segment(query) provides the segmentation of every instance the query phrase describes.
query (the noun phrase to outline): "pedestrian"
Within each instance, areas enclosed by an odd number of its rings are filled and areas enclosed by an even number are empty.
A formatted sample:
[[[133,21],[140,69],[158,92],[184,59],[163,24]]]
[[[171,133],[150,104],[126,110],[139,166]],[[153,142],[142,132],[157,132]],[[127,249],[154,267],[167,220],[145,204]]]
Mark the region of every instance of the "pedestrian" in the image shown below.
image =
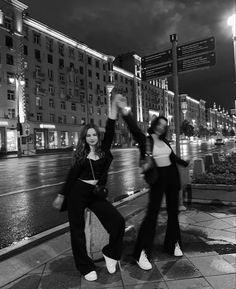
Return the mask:
[[[123,217],[114,206],[103,197],[102,198],[94,194],[94,190],[97,185],[105,185],[107,180],[108,168],[113,158],[110,150],[115,131],[115,121],[117,117],[117,113],[118,109],[116,103],[117,95],[115,95],[112,100],[110,113],[106,123],[106,128],[103,140],[101,141],[98,127],[93,124],[86,124],[81,131],[79,140],[75,152],[72,166],[69,172],[62,192],[58,194],[53,203],[54,208],[61,210],[65,203],[67,204],[68,216],[70,227],[72,250],[76,267],[87,281],[96,281],[97,275],[94,263],[87,253],[85,235],[84,231],[85,225],[84,213],[86,208],[89,208],[98,218],[109,234],[109,242],[102,250],[108,272],[112,274],[116,272],[117,263],[121,256],[123,235],[125,230],[125,222]]]
[[[178,218],[178,208],[180,184],[180,179],[177,164],[184,166],[188,166],[188,162],[181,159],[175,154],[166,138],[168,123],[167,119],[163,116],[156,117],[152,120],[150,128],[148,129],[149,137],[145,136],[132,117],[131,113],[126,108],[126,99],[121,97],[117,103],[120,108],[123,118],[135,140],[139,145],[141,161],[145,160],[147,137],[151,144],[151,152],[157,166],[158,176],[154,184],[150,185],[148,209],[140,227],[137,239],[135,245],[133,255],[139,266],[144,270],[148,270],[152,269],[152,265],[150,259],[154,241],[156,227],[156,223],[164,192],[166,197],[166,204],[168,217],[166,233],[164,243],[164,250],[175,256],[182,256],[180,230]]]

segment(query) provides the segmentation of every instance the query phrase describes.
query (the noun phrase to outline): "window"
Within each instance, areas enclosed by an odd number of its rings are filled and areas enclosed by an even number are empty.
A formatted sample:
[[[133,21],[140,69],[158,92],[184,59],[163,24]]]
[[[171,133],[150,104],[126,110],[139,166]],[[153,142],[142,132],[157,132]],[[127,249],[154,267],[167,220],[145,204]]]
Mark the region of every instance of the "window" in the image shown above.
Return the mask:
[[[83,62],[84,60],[84,59],[83,55],[84,57],[83,53],[79,52],[78,57],[79,57],[79,61]]]
[[[61,59],[60,57],[59,62],[59,68],[64,68],[64,59]]]
[[[11,119],[15,118],[16,117],[15,110],[14,108],[9,108],[8,111],[8,118]]]
[[[100,66],[100,64],[98,60],[96,60],[95,64],[96,68],[99,68]]]
[[[50,114],[50,122],[53,123],[55,122],[55,115],[54,114]]]
[[[72,57],[73,59],[74,55],[74,49],[69,47],[69,57]]]
[[[13,55],[7,54],[6,55],[6,64],[10,65],[14,65],[14,60]]]
[[[82,79],[80,79],[80,86],[83,90],[84,88],[84,80]]]
[[[85,114],[86,110],[85,105],[81,105],[82,112],[84,112]]]
[[[7,17],[5,17],[4,22],[4,27],[10,30],[14,29],[13,28],[13,20]]]
[[[53,70],[49,69],[48,70],[48,77],[50,81],[53,81]]]
[[[87,61],[88,64],[91,65],[92,65],[92,58],[88,56]]]
[[[82,117],[81,119],[81,123],[83,126],[86,122],[86,121],[85,117]]]
[[[65,82],[65,77],[63,73],[61,73],[60,72],[59,77],[60,82]]]
[[[14,74],[10,72],[7,72],[7,80],[8,84],[12,84],[11,83],[9,80],[10,78],[14,78]]]
[[[8,100],[15,100],[15,91],[13,90],[7,90],[7,96]]]
[[[49,99],[49,106],[50,108],[54,108],[54,100],[53,99]]]
[[[89,108],[89,113],[92,114],[94,113],[94,109],[91,105]]]
[[[61,104],[61,109],[64,110],[66,109],[66,105],[64,101],[62,101]]]
[[[13,48],[13,41],[12,37],[8,36],[5,36],[5,45],[9,48]]]
[[[67,120],[66,115],[63,115],[63,123],[67,123]]]
[[[88,70],[88,76],[91,77],[92,77],[92,71],[90,70]]]
[[[71,109],[72,111],[76,111],[76,104],[75,103],[71,103]]]
[[[89,94],[88,98],[88,102],[91,103],[92,103],[93,99],[93,95],[91,94]]]
[[[58,43],[58,51],[61,56],[64,56],[64,44]]]
[[[46,37],[46,45],[47,49],[51,52],[53,52],[53,39]]]
[[[53,64],[53,55],[49,54],[48,55],[48,63]]]
[[[79,91],[80,90],[76,89],[74,91],[75,96],[78,97],[79,95]]]
[[[84,72],[84,69],[81,65],[79,68],[80,75],[81,73],[83,76]]]
[[[28,47],[25,45],[24,44],[23,51],[24,55],[28,55]]]
[[[35,55],[35,59],[39,61],[41,60],[41,55],[39,50],[35,49],[34,53]]]
[[[80,92],[79,98],[80,96],[80,101],[81,103],[84,102],[85,96],[84,92]]]
[[[54,89],[53,85],[49,85],[49,86],[48,90],[51,95],[54,94]]]
[[[76,116],[72,116],[72,124],[77,124],[77,120]]]
[[[92,89],[93,87],[92,82],[89,82],[89,89]]]
[[[99,73],[96,73],[96,79],[99,80],[100,78],[100,77]]]
[[[41,43],[41,37],[39,33],[33,33],[33,43],[38,44],[40,45]]]
[[[41,105],[42,107],[42,102],[40,97],[38,96],[36,96],[36,103],[35,101],[36,106],[40,107]]]
[[[37,113],[37,118],[36,116],[37,121],[42,121],[42,113]]]

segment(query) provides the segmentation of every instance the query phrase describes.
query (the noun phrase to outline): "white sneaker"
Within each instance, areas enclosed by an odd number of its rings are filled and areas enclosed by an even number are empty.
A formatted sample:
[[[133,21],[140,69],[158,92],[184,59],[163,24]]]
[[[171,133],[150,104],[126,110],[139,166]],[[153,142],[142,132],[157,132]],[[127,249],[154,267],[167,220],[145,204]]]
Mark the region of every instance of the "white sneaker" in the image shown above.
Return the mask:
[[[90,272],[83,277],[88,281],[93,281],[97,280],[97,275],[96,271],[92,271]]]
[[[183,253],[181,249],[180,248],[178,243],[175,244],[174,256],[179,257],[183,256]]]
[[[137,261],[137,263],[141,269],[146,270],[150,270],[152,269],[152,265],[147,258],[146,254],[144,250],[142,250],[140,256],[139,261]]]
[[[107,269],[110,274],[112,274],[116,272],[116,266],[118,261],[114,259],[108,257],[103,254],[105,261]]]

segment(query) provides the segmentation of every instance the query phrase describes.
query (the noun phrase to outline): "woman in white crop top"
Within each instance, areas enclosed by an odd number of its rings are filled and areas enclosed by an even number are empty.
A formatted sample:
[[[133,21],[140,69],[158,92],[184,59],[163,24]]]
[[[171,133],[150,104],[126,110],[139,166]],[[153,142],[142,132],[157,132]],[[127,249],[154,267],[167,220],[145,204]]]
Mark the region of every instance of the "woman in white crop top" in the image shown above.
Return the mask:
[[[151,151],[156,163],[159,176],[155,183],[150,186],[149,195],[149,202],[146,214],[140,227],[140,228],[133,253],[135,259],[140,268],[144,270],[148,270],[152,269],[152,265],[150,261],[153,245],[156,227],[156,222],[160,208],[163,195],[165,192],[168,217],[166,233],[164,244],[165,251],[176,256],[182,256],[180,230],[178,218],[178,207],[180,184],[180,180],[177,163],[183,166],[187,166],[189,163],[181,159],[175,154],[166,138],[168,122],[166,118],[162,116],[158,116],[151,122],[151,126],[148,131],[149,135],[148,139],[151,144]],[[133,118],[126,108],[126,102],[124,98],[118,102],[123,118],[130,130],[130,131],[134,138],[139,144],[141,160],[145,158],[146,152],[146,135],[142,132]]]

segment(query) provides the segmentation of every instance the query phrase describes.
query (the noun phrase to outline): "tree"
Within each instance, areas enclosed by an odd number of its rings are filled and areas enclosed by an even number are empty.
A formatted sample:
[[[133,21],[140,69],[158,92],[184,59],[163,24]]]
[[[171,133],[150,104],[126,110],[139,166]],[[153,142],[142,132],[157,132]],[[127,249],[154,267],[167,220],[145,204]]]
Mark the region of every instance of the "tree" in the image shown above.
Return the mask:
[[[190,121],[184,120],[182,123],[181,127],[180,128],[181,135],[182,133],[186,136],[189,137],[194,135],[194,127],[188,122]]]

